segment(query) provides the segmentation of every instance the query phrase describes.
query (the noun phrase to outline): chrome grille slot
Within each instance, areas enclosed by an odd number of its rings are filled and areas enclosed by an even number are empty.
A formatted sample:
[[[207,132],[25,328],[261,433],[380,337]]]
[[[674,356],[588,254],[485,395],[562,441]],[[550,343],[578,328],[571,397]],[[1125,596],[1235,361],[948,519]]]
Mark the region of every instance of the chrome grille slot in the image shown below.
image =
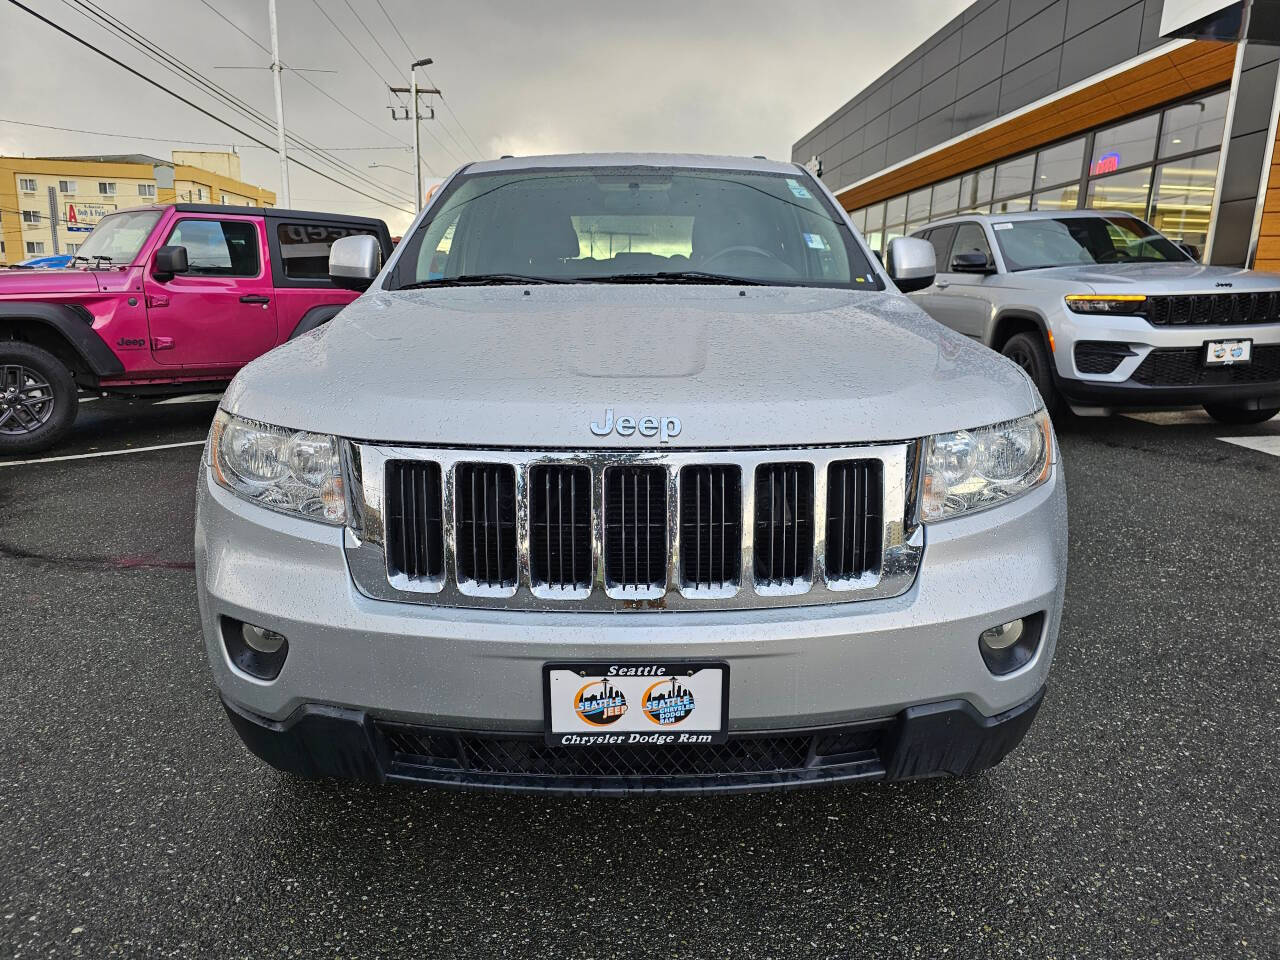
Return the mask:
[[[667,580],[667,495],[668,477],[666,468],[661,466],[606,466],[604,473],[604,524],[605,586],[619,597],[640,596],[664,592]]]
[[[538,465],[530,468],[529,482],[530,564],[530,579],[533,586],[562,591],[590,590],[592,565],[592,533],[591,518],[592,480],[590,468],[586,466]]]
[[[389,461],[386,466],[387,570],[392,577],[403,577],[411,584],[422,586],[438,585],[444,578],[443,504],[440,467],[438,463],[422,461]]]
[[[754,574],[757,588],[804,592],[812,578],[814,523],[814,475],[812,463],[766,463],[757,468],[755,477]]]
[[[724,591],[738,586],[741,579],[741,470],[733,465],[699,466],[684,466],[680,472],[680,584],[687,591],[710,590]]]
[[[455,466],[454,489],[456,554],[459,586],[475,586],[487,590],[511,590],[517,585],[517,548],[514,469],[511,465],[486,463],[460,463]]]
[[[881,463],[873,460],[846,460],[831,463],[828,467],[827,486],[827,517],[825,570],[828,581],[856,580],[877,569],[881,555],[882,509],[883,496]]]

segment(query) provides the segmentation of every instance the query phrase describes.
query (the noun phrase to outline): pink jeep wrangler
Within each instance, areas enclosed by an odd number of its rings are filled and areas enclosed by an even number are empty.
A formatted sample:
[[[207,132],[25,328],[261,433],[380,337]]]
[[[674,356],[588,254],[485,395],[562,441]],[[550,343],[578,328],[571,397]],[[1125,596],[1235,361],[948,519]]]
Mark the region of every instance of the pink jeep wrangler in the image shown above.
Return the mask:
[[[75,421],[79,388],[128,395],[196,393],[223,387],[244,364],[278,345],[328,321],[359,294],[328,277],[328,251],[335,238],[365,233],[379,238],[385,259],[392,247],[385,222],[369,218],[274,209],[187,204],[127,209],[104,217],[81,246],[71,269],[0,272],[0,455],[32,452],[53,446]]]

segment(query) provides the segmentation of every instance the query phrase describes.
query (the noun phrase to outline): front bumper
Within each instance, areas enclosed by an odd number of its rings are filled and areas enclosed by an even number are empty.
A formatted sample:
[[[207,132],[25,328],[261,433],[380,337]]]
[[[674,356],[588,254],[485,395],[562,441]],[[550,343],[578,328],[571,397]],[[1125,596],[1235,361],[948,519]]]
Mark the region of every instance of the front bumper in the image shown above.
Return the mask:
[[[543,729],[542,665],[549,661],[717,659],[730,663],[729,722],[730,738],[892,724],[909,709],[955,701],[974,718],[994,718],[1031,701],[1046,684],[1060,621],[1066,566],[1066,504],[1060,464],[1045,485],[1011,504],[927,528],[923,560],[914,586],[900,597],[823,606],[725,611],[539,612],[446,608],[369,599],[354,588],[344,555],[341,530],[266,511],[215,486],[201,470],[196,533],[196,565],[203,630],[215,683],[232,714],[279,732],[316,711],[336,710],[359,729],[398,724],[477,736],[540,737]],[[220,617],[246,621],[286,635],[290,652],[277,679],[264,683],[233,667],[221,638]],[[977,636],[993,625],[1043,612],[1042,638],[1032,661],[1011,675],[994,677],[982,661]],[[398,776],[382,762],[360,767],[362,776]],[[910,775],[915,763],[882,763],[886,775]]]
[[[547,746],[538,734],[457,731],[375,721],[367,713],[320,705],[304,705],[282,723],[261,718],[223,701],[229,720],[250,751],[275,768],[306,778],[332,777],[509,792],[614,795],[650,792],[679,793],[723,793],[804,787],[866,779],[902,780],[927,777],[972,775],[997,764],[1020,743],[1034,719],[1044,696],[1043,688],[1027,701],[994,717],[985,717],[963,700],[909,707],[892,717],[834,728],[736,733],[724,744],[708,747],[571,748]]]

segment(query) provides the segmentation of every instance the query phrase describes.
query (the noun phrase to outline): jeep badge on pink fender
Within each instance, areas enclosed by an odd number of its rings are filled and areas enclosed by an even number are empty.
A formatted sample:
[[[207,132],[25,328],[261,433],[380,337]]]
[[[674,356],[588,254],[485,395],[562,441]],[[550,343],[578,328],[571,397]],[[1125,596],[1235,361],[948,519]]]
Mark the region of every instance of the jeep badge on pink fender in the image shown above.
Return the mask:
[[[44,450],[58,442],[75,421],[79,389],[129,395],[183,394],[223,388],[243,365],[279,345],[328,321],[359,294],[328,276],[328,250],[337,238],[354,235],[374,236],[385,260],[393,246],[385,222],[369,218],[269,208],[178,204],[129,209],[104,217],[81,246],[70,269],[0,272],[0,456]]]

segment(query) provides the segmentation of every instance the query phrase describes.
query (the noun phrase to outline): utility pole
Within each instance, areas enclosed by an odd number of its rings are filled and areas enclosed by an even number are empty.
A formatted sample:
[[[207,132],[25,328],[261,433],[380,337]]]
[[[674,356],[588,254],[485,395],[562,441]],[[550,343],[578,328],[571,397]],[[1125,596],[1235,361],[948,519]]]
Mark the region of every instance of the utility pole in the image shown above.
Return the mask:
[[[271,67],[273,75],[278,148],[278,156],[280,167],[281,195],[280,199],[285,209],[291,206],[284,116],[281,77],[283,66],[280,60],[277,21],[276,0],[269,0],[269,16],[272,63]]]
[[[391,87],[390,92],[409,94],[412,104],[415,185],[414,190],[415,212],[420,212],[422,207],[422,182],[421,167],[420,122],[422,118],[419,101],[420,94],[439,95],[440,91],[435,88],[419,88],[416,71],[420,67],[430,66],[433,62],[432,58],[425,58],[411,64],[411,87]],[[434,118],[434,110],[432,107],[429,117]]]

